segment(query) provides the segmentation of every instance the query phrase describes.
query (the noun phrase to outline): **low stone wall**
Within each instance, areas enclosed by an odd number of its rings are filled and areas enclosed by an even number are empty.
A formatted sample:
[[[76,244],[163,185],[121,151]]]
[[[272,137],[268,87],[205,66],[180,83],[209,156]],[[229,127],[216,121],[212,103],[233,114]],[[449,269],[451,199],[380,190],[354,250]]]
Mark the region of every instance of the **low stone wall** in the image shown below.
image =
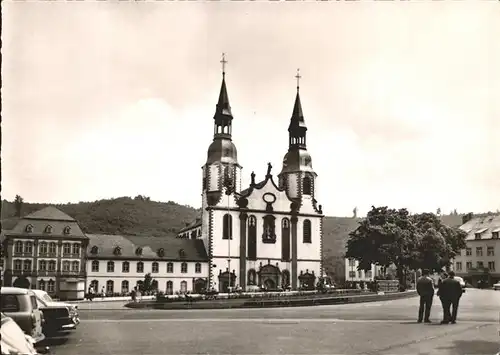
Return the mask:
[[[170,310],[181,309],[220,309],[243,308],[263,308],[286,307],[295,307],[342,304],[381,301],[412,297],[417,295],[415,291],[409,291],[407,292],[399,292],[382,294],[348,295],[341,296],[324,294],[317,295],[276,298],[256,298],[252,299],[244,298],[236,298],[208,300],[165,302],[132,302],[126,305],[127,308],[133,308],[172,309]]]

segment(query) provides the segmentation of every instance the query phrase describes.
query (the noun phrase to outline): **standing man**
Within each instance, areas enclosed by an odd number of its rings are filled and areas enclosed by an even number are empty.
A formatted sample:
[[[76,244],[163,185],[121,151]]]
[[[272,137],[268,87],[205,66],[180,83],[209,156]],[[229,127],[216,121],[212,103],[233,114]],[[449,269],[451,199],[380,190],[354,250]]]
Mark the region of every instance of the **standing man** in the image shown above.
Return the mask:
[[[455,274],[452,270],[448,273],[448,277],[441,282],[438,293],[442,304],[443,310],[443,319],[440,324],[446,324],[450,323],[455,324],[456,320],[459,302],[463,292],[459,281],[454,278]],[[451,305],[453,308],[450,314],[450,309]]]
[[[434,293],[433,280],[430,278],[428,269],[424,269],[422,272],[422,276],[418,279],[416,287],[418,295],[420,296],[420,302],[418,314],[418,323],[421,323],[423,319],[425,323],[431,323],[429,318],[433,300]],[[424,315],[424,309],[425,311],[425,318]]]

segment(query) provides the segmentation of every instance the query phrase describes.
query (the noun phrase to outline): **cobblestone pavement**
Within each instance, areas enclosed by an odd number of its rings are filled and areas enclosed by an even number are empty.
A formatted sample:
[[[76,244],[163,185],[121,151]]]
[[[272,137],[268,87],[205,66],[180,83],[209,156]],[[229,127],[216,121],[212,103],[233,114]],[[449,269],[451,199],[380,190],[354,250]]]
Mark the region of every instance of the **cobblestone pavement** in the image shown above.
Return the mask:
[[[487,290],[469,290],[463,297],[457,325],[438,325],[442,313],[438,298],[435,299],[432,315],[433,324],[416,324],[418,298],[360,304],[274,309],[206,310],[186,311],[126,310],[105,310],[81,311],[82,322],[77,330],[66,337],[53,340],[52,350],[55,355],[92,354],[149,354],[308,354],[460,354],[496,354],[500,349],[499,325],[500,307],[500,292]]]

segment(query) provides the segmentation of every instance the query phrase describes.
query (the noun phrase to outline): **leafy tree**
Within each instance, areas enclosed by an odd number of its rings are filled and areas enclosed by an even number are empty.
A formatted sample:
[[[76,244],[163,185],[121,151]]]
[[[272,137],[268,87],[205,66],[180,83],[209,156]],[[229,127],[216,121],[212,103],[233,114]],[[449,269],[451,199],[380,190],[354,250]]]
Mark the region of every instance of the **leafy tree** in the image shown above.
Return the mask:
[[[444,266],[448,266],[451,260],[461,249],[465,248],[465,232],[457,228],[448,227],[442,223],[440,218],[431,213],[426,213],[410,215],[406,209],[395,210],[384,207],[372,208],[366,219],[360,222],[358,228],[350,233],[350,237],[347,243],[347,250],[346,257],[359,260],[359,269],[370,270],[372,262],[386,268],[393,264],[396,268],[397,278],[402,285],[406,285],[405,276],[407,271],[425,268],[439,270]]]
[[[143,292],[149,292],[157,290],[158,286],[158,282],[152,278],[151,273],[147,273],[142,283],[140,283],[140,291]]]
[[[19,219],[22,215],[22,208],[24,200],[20,195],[16,195],[15,198],[14,202],[16,213],[16,217],[19,217]]]

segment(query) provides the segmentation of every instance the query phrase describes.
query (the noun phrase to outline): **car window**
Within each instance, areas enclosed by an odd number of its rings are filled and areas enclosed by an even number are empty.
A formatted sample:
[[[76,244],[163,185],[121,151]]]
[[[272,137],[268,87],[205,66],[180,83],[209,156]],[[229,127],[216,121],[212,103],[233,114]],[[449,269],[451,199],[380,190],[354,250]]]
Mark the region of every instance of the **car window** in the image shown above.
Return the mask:
[[[4,312],[17,312],[20,310],[20,306],[19,301],[16,295],[12,295],[5,294],[1,295],[1,311]]]
[[[34,309],[38,309],[38,305],[36,297],[33,295],[31,295],[30,298],[33,310]]]

